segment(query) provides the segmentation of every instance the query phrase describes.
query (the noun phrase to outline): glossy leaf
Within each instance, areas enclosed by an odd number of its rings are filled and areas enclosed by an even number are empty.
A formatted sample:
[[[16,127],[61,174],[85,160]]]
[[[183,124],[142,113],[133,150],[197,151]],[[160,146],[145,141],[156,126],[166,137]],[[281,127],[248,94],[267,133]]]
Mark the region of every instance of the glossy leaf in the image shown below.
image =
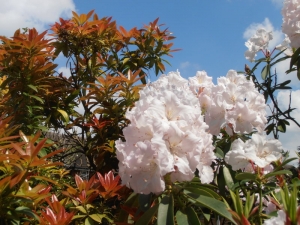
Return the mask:
[[[38,216],[29,208],[24,206],[20,206],[18,207],[14,210],[18,213],[20,213],[28,216],[37,220],[38,220]]]
[[[187,186],[183,189],[186,190],[195,194],[202,195],[209,197],[211,197],[217,199],[221,199],[219,195],[215,192],[209,188],[207,188],[202,186],[196,187],[191,187]]]
[[[289,170],[279,170],[281,171],[272,172],[265,175],[264,177],[267,178],[274,176],[281,175],[292,175],[292,172]]]
[[[232,190],[234,183],[233,179],[229,170],[225,165],[223,168],[223,174],[227,187],[231,190]]]
[[[153,221],[154,216],[157,212],[158,210],[159,204],[157,204],[155,205],[146,211],[138,220],[135,224],[136,225],[142,225],[149,224],[152,219]]]
[[[174,202],[173,195],[168,195],[164,196],[159,204],[157,219],[157,224],[160,225],[170,224],[174,224]]]
[[[188,224],[195,225],[201,225],[201,223],[195,211],[192,207],[187,207],[185,211],[186,211],[186,213],[188,220]]]
[[[268,64],[262,69],[261,76],[263,80],[265,80],[269,74],[270,72],[270,65]]]
[[[231,215],[227,209],[227,207],[223,202],[210,197],[198,195],[185,190],[184,189],[184,193],[191,203],[201,206],[207,207],[208,208],[212,210],[218,214],[228,219],[233,222],[234,222]]]
[[[252,173],[248,173],[244,172],[245,173],[240,173],[235,176],[235,179],[240,180],[256,180],[257,178],[257,174]]]
[[[102,221],[102,218],[106,217],[104,216],[106,215],[96,214],[92,214],[88,216],[93,219],[95,221],[99,223],[103,222]]]
[[[184,225],[182,224],[193,225],[191,224],[190,224],[186,213],[184,213],[180,210],[179,209],[176,213],[176,220],[178,225]]]
[[[59,109],[56,110],[62,115],[65,122],[68,123],[69,121],[69,117],[67,113],[63,110]]]
[[[300,48],[298,48],[293,54],[291,58],[290,65],[290,69],[292,69],[292,68],[296,63],[299,59],[300,52]]]

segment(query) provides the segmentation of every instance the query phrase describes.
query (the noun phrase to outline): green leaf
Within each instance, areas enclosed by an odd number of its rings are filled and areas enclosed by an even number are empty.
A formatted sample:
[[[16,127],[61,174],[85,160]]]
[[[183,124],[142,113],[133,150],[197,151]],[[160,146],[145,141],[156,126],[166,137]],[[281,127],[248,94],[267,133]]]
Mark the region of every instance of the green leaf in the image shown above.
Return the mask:
[[[193,224],[189,224],[189,222],[186,214],[184,213],[180,210],[178,210],[175,217],[176,217],[177,224],[180,225],[191,225]]]
[[[69,118],[67,113],[63,110],[59,109],[56,110],[62,115],[65,122],[68,123],[69,122]]]
[[[183,192],[190,202],[197,205],[208,208],[214,211],[218,214],[226,218],[231,221],[235,224],[235,223],[231,215],[227,209],[227,207],[223,202],[210,197],[204,196],[200,196],[196,194],[190,192],[186,190],[183,191]]]
[[[264,186],[269,188],[273,190],[275,190],[275,189],[277,186],[275,182],[272,182],[264,184]]]
[[[225,168],[221,166],[219,169],[219,173],[217,175],[217,181],[218,189],[220,193],[222,196],[226,196],[226,184],[225,179],[223,173],[223,168]]]
[[[279,86],[285,86],[291,82],[291,80],[287,80],[279,84]]]
[[[269,95],[269,92],[268,91],[264,91],[263,94],[265,99],[265,103],[267,103]]]
[[[125,203],[123,204],[126,206],[131,208],[136,207],[138,207],[139,203],[138,198],[139,198],[139,194],[135,193],[132,193],[127,199]],[[123,210],[121,210],[118,216],[117,221],[124,222],[128,220],[128,217],[129,213],[127,211]]]
[[[270,64],[272,66],[276,64],[289,58],[291,57],[289,56],[285,56],[281,58],[280,58],[274,62]]]
[[[210,189],[202,186],[196,187],[187,187],[189,186],[185,187],[184,189],[196,194],[200,195],[204,195],[210,197],[216,198],[217,199],[221,199],[221,198],[217,193]]]
[[[279,120],[277,126],[277,128],[280,132],[285,133],[286,131],[286,124],[281,120]]]
[[[77,209],[82,212],[82,213],[87,214],[87,213],[86,209],[82,206],[78,205],[80,206],[76,206],[76,210]]]
[[[125,57],[122,62],[124,64],[126,64],[130,59],[131,58]]]
[[[201,225],[201,223],[196,213],[192,207],[188,207],[186,208],[186,212],[188,219],[188,224],[195,225]]]
[[[67,105],[73,101],[78,95],[80,91],[80,89],[78,89],[74,91],[66,98],[65,103]]]
[[[86,215],[74,215],[72,218],[72,220],[74,220],[88,216]]]
[[[295,157],[293,158],[289,158],[283,161],[280,166],[283,167],[284,166],[290,162],[298,159],[299,158]]]
[[[1,83],[0,88],[1,89],[5,89],[8,84],[15,78],[11,77],[7,77],[7,79],[6,79]],[[0,75],[1,78],[3,76],[1,75]]]
[[[271,133],[273,130],[275,126],[275,124],[273,123],[271,124],[269,124],[265,129],[267,135]]]
[[[284,189],[280,189],[281,200],[283,205],[285,209],[288,209],[288,205],[289,201],[288,203],[288,197],[286,196],[290,194],[285,190],[287,189],[282,190]]]
[[[255,196],[253,193],[250,197],[250,192],[247,192],[247,196],[244,210],[244,214],[247,219],[248,219],[249,216],[252,209],[255,198]]]
[[[300,59],[298,59],[297,64],[297,77],[299,81],[300,79]]]
[[[139,194],[138,200],[139,204],[138,212],[136,213],[143,212],[147,211],[150,207],[151,206],[152,194],[146,194],[148,195],[143,194]]]
[[[36,92],[38,92],[37,87],[33,85],[30,84],[27,86]]]
[[[232,190],[234,183],[234,182],[229,169],[225,166],[223,168],[223,173],[225,182],[227,186],[230,190]]]
[[[221,148],[218,147],[214,150],[216,150],[215,154],[218,158],[223,159],[224,157],[224,153]]]
[[[24,214],[28,216],[37,220],[39,220],[38,216],[29,208],[24,206],[20,206],[18,207],[14,210],[18,213]]]
[[[257,178],[257,174],[250,173],[246,173],[247,172],[243,173],[240,173],[235,176],[235,179],[240,180],[256,180]]]
[[[43,148],[39,151],[38,155],[41,157],[43,157],[47,155],[48,154],[46,149],[44,148]]]
[[[141,82],[144,84],[146,84],[146,79],[144,75],[145,75],[145,73],[142,69],[140,73],[139,72],[139,77],[141,77]]]
[[[156,61],[154,65],[155,67],[155,73],[157,77],[158,75],[160,70],[159,69],[158,62]]]
[[[157,225],[174,224],[174,202],[173,195],[167,196],[169,195],[167,195],[163,197],[159,205],[158,212],[157,221]]]
[[[159,205],[160,204],[157,204],[155,205],[144,213],[139,219],[136,223],[135,225],[144,225],[149,224],[149,223],[157,212]]]
[[[241,202],[238,192],[238,190],[235,194],[234,192],[230,190],[230,195],[232,200],[234,204],[234,208],[236,212],[240,217],[243,213]]]
[[[268,75],[270,71],[270,65],[268,64],[262,69],[261,76],[264,81]]]
[[[272,65],[273,65],[279,62],[280,61],[282,61],[288,58],[292,58],[289,56],[282,56],[284,57],[280,58],[276,61],[271,64]],[[271,61],[272,61],[285,51],[287,48],[284,49],[279,52],[273,57],[272,57]]]
[[[84,225],[94,225],[94,221],[89,217],[88,216],[85,220],[85,221]]]
[[[163,42],[161,39],[158,43],[156,48],[155,51],[156,54],[160,51],[162,47],[164,42]]]
[[[297,224],[297,195],[298,191],[296,185],[293,185],[293,189],[290,191],[289,200],[289,204],[287,209],[286,210],[291,220],[292,224]]]
[[[44,100],[37,96],[33,95],[27,95],[30,97],[35,99],[41,103],[42,104],[44,104]]]
[[[293,54],[291,58],[290,65],[290,71],[292,69],[293,65],[295,65],[298,60],[298,57],[300,53],[300,48],[298,48]]]
[[[289,170],[279,170],[281,171],[272,172],[265,175],[264,177],[267,178],[278,175],[292,175],[292,172]]]
[[[88,216],[90,217],[95,221],[101,223],[102,223],[102,218],[106,217],[104,216],[106,215],[96,214],[92,214]]]

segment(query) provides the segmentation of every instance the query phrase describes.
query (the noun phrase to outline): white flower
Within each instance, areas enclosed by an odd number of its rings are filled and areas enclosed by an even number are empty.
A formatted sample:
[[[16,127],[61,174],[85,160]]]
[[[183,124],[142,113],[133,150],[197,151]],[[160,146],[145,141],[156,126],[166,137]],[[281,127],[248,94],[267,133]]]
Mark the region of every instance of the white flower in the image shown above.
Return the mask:
[[[206,132],[207,126],[203,119],[199,102],[197,98],[189,88],[187,80],[181,77],[178,72],[172,72],[167,75],[163,75],[155,82],[148,84],[140,93],[140,98],[131,110],[126,112],[126,117],[132,122],[123,131],[125,142],[120,140],[116,141],[116,154],[119,161],[119,171],[123,184],[125,184],[136,192],[146,194],[151,192],[156,193],[160,193],[164,191],[165,187],[164,175],[170,174],[172,182],[179,181],[190,181],[194,176],[195,169],[198,169],[202,182],[211,182],[213,178],[213,173],[209,168],[215,157],[213,152],[212,135]]]
[[[273,35],[272,32],[268,32],[263,28],[259,28],[256,32],[245,44],[245,45],[248,49],[245,53],[245,55],[246,59],[252,62],[253,62],[257,52],[261,50],[266,50],[268,46],[269,42],[269,41],[273,39]]]
[[[201,92],[206,89],[210,89],[213,86],[212,77],[209,77],[205,71],[197,71],[196,75],[194,77],[190,77],[189,80],[189,86],[192,91],[196,94]]]
[[[283,51],[284,49],[284,54],[286,54],[288,56],[292,56],[293,52],[290,46],[291,41],[290,41],[289,37],[285,34],[285,38],[282,42],[282,43],[276,46],[275,48],[280,51]]]
[[[226,121],[231,124],[235,133],[248,133],[252,132],[253,128],[253,126],[251,122],[256,120],[256,116],[257,116],[255,111],[250,110],[245,102],[237,102],[235,106],[234,110],[228,111],[228,113],[226,115]]]
[[[283,210],[279,210],[277,213],[277,217],[273,217],[264,221],[264,225],[285,225],[286,219],[286,214]]]
[[[285,0],[284,3],[283,7],[281,12],[283,17],[282,32],[286,34],[289,38],[291,42],[290,45],[294,48],[299,48],[300,46],[300,1],[298,0]]]
[[[136,145],[131,147],[118,141],[117,140],[116,145],[116,149],[122,149],[122,151],[117,151],[117,157],[120,161],[119,166],[119,174],[122,179],[122,183],[131,188],[137,192],[147,194],[151,192],[156,193],[160,193],[165,189],[165,185],[163,177],[172,167],[171,161],[167,160],[170,156],[166,151],[160,151],[159,148],[164,146],[159,146],[159,143],[152,143],[149,141],[143,141],[136,143]]]
[[[221,129],[225,128],[227,133],[231,136],[233,131],[237,133],[239,132],[244,133],[251,132],[255,129],[260,132],[262,132],[267,121],[266,116],[266,106],[264,96],[259,93],[252,81],[247,80],[245,76],[239,74],[233,70],[229,70],[226,76],[218,78],[218,85],[212,85],[210,79],[208,79],[207,74],[203,71],[197,73],[195,77],[189,78],[190,83],[190,87],[197,96],[199,100],[202,112],[206,122],[209,126],[209,132],[214,135],[219,135]],[[199,76],[201,79],[201,86],[198,81],[198,80]]]
[[[250,162],[261,168],[265,168],[273,162],[281,159],[282,155],[281,153],[283,149],[281,143],[277,140],[266,140],[266,137],[256,133],[252,135],[252,138],[244,142],[238,139],[233,142],[231,146],[231,150],[226,154],[225,159],[226,163],[232,166],[232,170],[245,169]]]

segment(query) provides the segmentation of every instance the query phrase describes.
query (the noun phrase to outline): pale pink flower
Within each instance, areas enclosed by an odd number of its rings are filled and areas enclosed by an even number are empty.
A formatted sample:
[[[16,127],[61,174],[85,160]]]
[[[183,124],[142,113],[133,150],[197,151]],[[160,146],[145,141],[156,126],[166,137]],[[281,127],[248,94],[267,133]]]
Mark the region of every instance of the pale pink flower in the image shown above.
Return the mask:
[[[212,140],[212,135],[206,132],[207,126],[203,119],[199,102],[197,98],[190,89],[188,85],[188,81],[180,76],[179,72],[172,72],[167,75],[163,75],[155,82],[148,84],[144,89],[140,91],[140,98],[132,109],[126,112],[126,116],[131,122],[123,131],[125,142],[120,140],[116,141],[116,154],[119,161],[119,173],[124,184],[131,188],[136,192],[146,194],[152,192],[158,194],[164,191],[165,187],[164,175],[170,174],[172,182],[181,181],[190,181],[194,176],[194,172],[198,169],[209,171],[209,167],[215,158],[213,151]],[[200,177],[204,182],[211,182],[213,178],[213,174],[208,172],[203,179]]]
[[[237,102],[233,110],[229,110],[226,115],[226,119],[227,123],[231,124],[235,133],[240,133],[244,134],[245,133],[249,133],[253,131],[253,127],[252,122],[256,120],[256,112],[249,109],[245,102]]]
[[[247,80],[245,76],[239,74],[233,70],[229,70],[226,76],[218,78],[218,85],[208,85],[208,87],[199,86],[201,91],[194,91],[199,100],[202,113],[204,116],[205,121],[209,127],[209,132],[214,135],[219,135],[221,129],[225,128],[226,132],[231,135],[235,132],[247,133],[255,130],[262,132],[267,121],[266,116],[266,106],[264,96],[257,91],[252,81]],[[196,77],[188,79],[194,83],[189,85],[191,89],[195,90],[195,83]],[[203,76],[203,80],[209,80],[206,73],[202,71],[198,76]]]
[[[249,49],[245,52],[245,56],[249,61],[253,62],[257,52],[261,50],[266,50],[268,46],[269,42],[269,41],[273,39],[273,35],[272,32],[269,32],[267,31],[263,28],[259,28],[256,32],[245,44],[245,46]]]
[[[249,162],[261,168],[264,168],[271,164],[271,163],[281,159],[282,157],[282,153],[283,149],[281,144],[277,139],[271,140],[267,140],[265,136],[256,133],[252,135],[251,139],[244,142],[239,139],[235,140],[231,145],[231,149],[225,156],[225,162],[231,165],[233,170],[244,169],[248,166]]]
[[[290,46],[291,41],[290,40],[288,36],[287,35],[286,33],[285,36],[285,37],[281,44],[277,45],[275,48],[280,51],[283,51],[284,49],[284,54],[286,54],[288,56],[292,56],[293,52],[292,48]]]
[[[197,71],[196,75],[194,77],[190,77],[189,80],[189,86],[192,91],[197,94],[199,94],[205,89],[209,89],[213,86],[212,77],[209,77],[205,71]]]
[[[283,6],[281,13],[282,13],[283,19],[282,28],[282,32],[286,34],[289,38],[291,43],[290,42],[291,47],[295,48],[299,48],[300,46],[300,1],[298,0],[285,0]]]

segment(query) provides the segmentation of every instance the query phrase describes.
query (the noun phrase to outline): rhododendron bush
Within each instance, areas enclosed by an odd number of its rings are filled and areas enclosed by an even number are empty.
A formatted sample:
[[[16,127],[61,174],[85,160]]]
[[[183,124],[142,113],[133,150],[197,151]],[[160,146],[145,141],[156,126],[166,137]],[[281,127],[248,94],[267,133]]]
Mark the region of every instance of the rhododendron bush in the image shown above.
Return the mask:
[[[195,71],[195,75],[181,74],[179,70],[165,73],[165,57],[178,50],[172,48],[174,36],[155,20],[144,27],[127,30],[108,17],[100,18],[93,11],[79,15],[74,12],[71,19],[61,19],[51,27],[51,40],[47,39],[46,32],[39,33],[34,29],[17,30],[12,38],[1,37],[0,54],[0,114],[0,224],[88,224],[138,224],[179,224],[243,224],[300,224],[299,191],[300,181],[299,168],[295,164],[297,157],[291,158],[279,139],[279,134],[286,132],[288,126],[293,123],[300,128],[299,122],[290,114],[294,109],[290,106],[283,110],[278,103],[276,96],[280,90],[291,89],[289,80],[278,83],[276,69],[278,63],[284,61],[289,63],[286,73],[288,79],[296,73],[300,80],[300,56],[299,18],[300,1],[285,0],[282,11],[284,40],[273,49],[269,49],[269,42],[274,37],[271,31],[261,28],[246,42],[245,58],[254,66],[245,65],[244,71],[229,70],[214,83],[212,77],[204,71]],[[70,71],[70,77],[57,73],[55,61],[59,53],[66,57]],[[146,73],[153,68],[158,79],[146,83]]]

